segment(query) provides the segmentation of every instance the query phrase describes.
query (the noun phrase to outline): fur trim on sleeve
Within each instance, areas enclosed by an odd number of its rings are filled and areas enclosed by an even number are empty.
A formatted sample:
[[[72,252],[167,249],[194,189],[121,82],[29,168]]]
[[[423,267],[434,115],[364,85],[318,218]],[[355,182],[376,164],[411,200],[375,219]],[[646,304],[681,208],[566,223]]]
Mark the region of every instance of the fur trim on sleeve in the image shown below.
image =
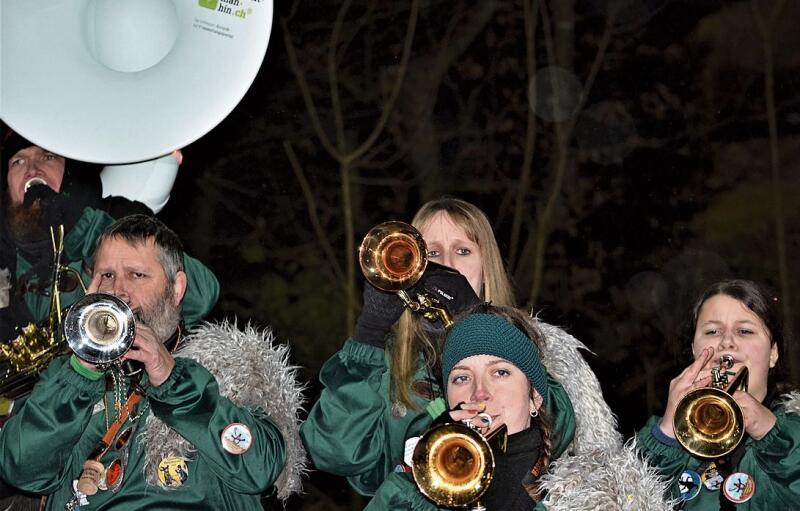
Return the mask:
[[[578,350],[588,350],[584,344],[560,328],[536,320],[538,327],[545,337],[544,363],[549,373],[563,385],[572,402],[576,418],[576,433],[570,450],[577,454],[590,452],[596,449],[610,451],[619,449],[622,445],[622,437],[617,430],[616,417],[604,399],[600,385],[595,375]]]
[[[611,451],[597,450],[582,453],[571,456],[563,456],[552,465],[550,472],[541,477],[541,489],[548,493],[543,501],[549,511],[588,511],[592,510],[645,511],[670,511],[673,507],[673,502],[666,501],[661,497],[668,492],[668,482],[659,476],[656,470],[641,461],[637,454],[634,440],[630,440],[623,447]]]
[[[205,323],[194,328],[190,331],[183,348],[174,355],[194,360],[206,368],[217,379],[220,394],[239,406],[266,417],[280,430],[286,446],[286,463],[275,483],[278,498],[285,500],[293,493],[302,493],[301,479],[307,471],[306,453],[299,435],[300,421],[299,416],[304,400],[302,393],[305,387],[297,381],[297,367],[289,364],[289,346],[277,344],[271,330],[258,331],[248,325],[243,331],[225,321],[219,324]],[[145,475],[150,484],[158,484],[157,463],[172,452],[188,458],[197,449],[151,413],[147,418],[143,439],[146,451]]]
[[[800,391],[792,391],[781,396],[781,405],[785,407],[787,413],[800,414]]]

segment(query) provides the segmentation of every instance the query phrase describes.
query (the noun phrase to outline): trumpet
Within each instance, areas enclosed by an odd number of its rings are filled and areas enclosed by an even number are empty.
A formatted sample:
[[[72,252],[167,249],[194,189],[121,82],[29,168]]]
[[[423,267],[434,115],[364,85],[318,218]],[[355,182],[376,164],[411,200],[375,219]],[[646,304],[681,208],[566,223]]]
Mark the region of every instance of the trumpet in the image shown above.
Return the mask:
[[[380,224],[371,229],[364,238],[359,248],[359,262],[363,275],[376,288],[389,292],[395,292],[410,310],[421,313],[429,322],[441,321],[445,328],[449,328],[453,322],[449,312],[437,298],[425,292],[417,292],[414,297],[410,296],[408,290],[420,280],[427,266],[427,248],[420,232],[410,224],[397,221],[388,221]]]
[[[676,408],[673,424],[676,439],[689,453],[702,458],[718,458],[727,455],[737,447],[744,437],[744,420],[741,408],[733,398],[732,393],[737,390],[747,390],[748,382],[748,370],[745,366],[737,374],[731,371],[733,360],[732,356],[726,355],[720,358],[719,366],[712,368],[712,381],[710,386],[693,390],[680,400]],[[730,383],[727,377],[737,375]]]
[[[101,367],[107,366],[118,361],[131,347],[135,338],[135,327],[134,314],[125,302],[115,296],[103,293],[94,293],[85,295],[71,306],[64,320],[64,337],[71,350],[80,358]],[[126,374],[132,376],[130,370]]]
[[[486,511],[480,499],[487,491],[493,478],[495,466],[494,449],[505,451],[507,444],[507,428],[504,423],[487,437],[482,436],[470,421],[442,424],[431,428],[423,435],[415,448],[412,459],[412,475],[420,491],[428,498],[440,506],[451,507],[470,507],[471,511]],[[491,424],[491,419],[486,413],[481,415]]]

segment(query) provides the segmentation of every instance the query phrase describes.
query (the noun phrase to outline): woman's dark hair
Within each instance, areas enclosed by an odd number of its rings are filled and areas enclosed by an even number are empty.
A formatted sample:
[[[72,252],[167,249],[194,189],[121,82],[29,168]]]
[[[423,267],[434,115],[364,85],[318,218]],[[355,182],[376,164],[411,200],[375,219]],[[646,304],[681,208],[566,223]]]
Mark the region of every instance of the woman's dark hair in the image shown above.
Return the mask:
[[[539,460],[534,460],[534,464],[523,480],[523,488],[534,502],[538,502],[545,496],[541,488],[541,476],[548,472],[552,454],[553,434],[551,419],[542,406],[537,417],[532,420],[532,425],[538,427],[542,436],[542,449]],[[540,358],[542,357],[545,344],[545,337],[536,325],[536,321],[524,312],[514,307],[507,307],[495,306],[490,303],[483,302],[475,305],[464,311],[455,318],[455,322],[471,314],[488,314],[497,316],[509,322],[522,332],[529,338],[534,345]]]
[[[788,386],[785,363],[784,352],[785,340],[782,314],[777,296],[761,285],[749,280],[734,279],[717,282],[708,287],[701,295],[695,304],[687,321],[684,325],[683,339],[685,348],[690,354],[699,314],[704,303],[711,298],[718,295],[726,295],[738,300],[761,319],[767,329],[772,344],[777,345],[778,359],[774,367],[769,370],[767,385],[767,396],[764,403],[768,405],[777,394],[784,391]]]

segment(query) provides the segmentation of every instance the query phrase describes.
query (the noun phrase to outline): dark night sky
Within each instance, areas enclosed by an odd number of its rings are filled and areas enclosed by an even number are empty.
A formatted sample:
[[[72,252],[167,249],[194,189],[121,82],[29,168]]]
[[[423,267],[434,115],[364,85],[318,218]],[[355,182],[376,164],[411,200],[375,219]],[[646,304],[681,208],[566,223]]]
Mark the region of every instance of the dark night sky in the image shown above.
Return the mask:
[[[763,72],[747,1],[624,0],[624,9],[570,145],[571,159],[546,255],[542,293],[533,308],[547,320],[565,327],[596,353],[588,356],[626,436],[642,425],[648,414],[661,410],[669,381],[685,364],[674,344],[681,314],[699,287],[718,277],[734,275],[758,279],[780,288],[775,253]],[[337,165],[315,139],[289,63],[279,18],[285,17],[323,115],[328,114],[327,83],[318,80],[339,2],[278,2],[268,52],[254,83],[235,110],[204,137],[184,149],[185,159],[166,209],[159,215],[182,235],[190,252],[198,254],[221,279],[222,295],[214,317],[235,316],[274,327],[279,337],[291,343],[296,363],[306,366],[313,400],[319,363],[339,347],[345,335],[341,290],[331,285],[330,269],[311,230],[305,203],[281,142],[291,141],[302,161],[337,258],[343,263],[345,250]],[[494,223],[502,251],[509,250],[512,192],[517,186],[521,155],[517,141],[524,140],[526,98],[519,6],[500,2],[501,7],[449,70],[436,94],[432,118],[438,135],[451,135],[438,149],[440,173],[420,177],[403,120],[398,112],[380,138],[389,150],[407,151],[386,170],[361,170],[356,179],[355,231],[358,239],[372,224],[392,218],[408,220],[423,200],[425,178],[442,177],[438,192],[460,196],[482,207]],[[789,23],[776,31],[776,101],[783,190],[788,194],[800,185],[800,86],[800,39]],[[574,66],[578,84],[587,76],[603,26],[604,0],[575,1]],[[358,36],[376,38],[369,72],[385,80],[384,70],[397,65],[397,32],[406,23],[405,14],[374,18]],[[358,508],[361,503],[339,479],[317,473],[312,478],[306,501],[292,500],[290,509]],[[551,183],[553,124],[540,116],[532,185],[526,204],[534,212]],[[444,29],[451,6],[425,0],[412,53],[412,63],[426,55]],[[354,97],[349,104],[348,135],[362,139],[376,118],[371,100]],[[795,203],[786,197],[787,251],[791,262],[800,247],[800,221]],[[367,52],[357,36],[340,61],[351,70]],[[514,275],[521,300],[527,297],[530,276],[523,268]],[[383,82],[360,83],[357,71],[348,91],[378,89]],[[252,217],[253,223],[237,220],[227,200]],[[537,46],[537,70],[548,63],[544,43]],[[465,1],[451,4],[472,13],[483,3]],[[796,304],[800,290],[796,275],[790,272],[789,281]],[[456,128],[467,114],[474,116],[460,134]],[[468,130],[479,133],[468,142],[458,136]],[[786,20],[800,11],[788,1]],[[207,195],[210,181],[223,199]],[[403,98],[415,96],[408,81]],[[525,232],[536,231],[532,215]],[[362,13],[365,7],[357,1],[352,11]],[[333,501],[320,497],[322,490],[331,493]],[[512,127],[502,132],[500,120]]]

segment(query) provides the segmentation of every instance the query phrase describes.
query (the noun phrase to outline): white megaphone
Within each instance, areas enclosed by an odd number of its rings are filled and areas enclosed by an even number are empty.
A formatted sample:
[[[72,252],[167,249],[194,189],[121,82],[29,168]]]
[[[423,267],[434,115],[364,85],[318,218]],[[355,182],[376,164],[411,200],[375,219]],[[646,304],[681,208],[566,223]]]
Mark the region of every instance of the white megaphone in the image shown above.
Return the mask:
[[[266,53],[273,14],[273,0],[1,0],[0,7],[0,119],[30,141],[70,159],[106,164],[129,164],[162,157],[197,140],[223,120],[241,100],[255,78]]]
[[[177,175],[178,168],[182,160],[181,151],[176,151],[171,154],[157,159],[132,164],[114,165],[105,166],[100,173],[103,197],[116,196],[123,196],[142,203],[149,207],[154,213],[160,212],[169,200],[171,190]]]

